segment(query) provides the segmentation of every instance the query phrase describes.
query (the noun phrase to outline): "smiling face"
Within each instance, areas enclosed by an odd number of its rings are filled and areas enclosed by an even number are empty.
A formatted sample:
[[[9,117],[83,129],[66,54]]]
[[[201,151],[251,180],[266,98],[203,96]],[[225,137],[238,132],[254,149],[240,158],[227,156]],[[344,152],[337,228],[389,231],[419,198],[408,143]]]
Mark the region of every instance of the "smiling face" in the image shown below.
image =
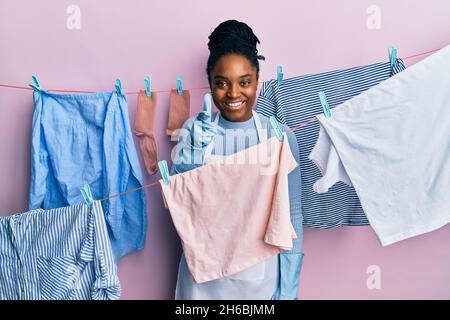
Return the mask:
[[[229,121],[238,122],[249,120],[252,116],[252,108],[256,100],[256,96],[258,83],[257,78],[257,70],[245,56],[238,54],[228,54],[223,56],[218,60],[211,73],[211,87],[214,102],[223,117]]]

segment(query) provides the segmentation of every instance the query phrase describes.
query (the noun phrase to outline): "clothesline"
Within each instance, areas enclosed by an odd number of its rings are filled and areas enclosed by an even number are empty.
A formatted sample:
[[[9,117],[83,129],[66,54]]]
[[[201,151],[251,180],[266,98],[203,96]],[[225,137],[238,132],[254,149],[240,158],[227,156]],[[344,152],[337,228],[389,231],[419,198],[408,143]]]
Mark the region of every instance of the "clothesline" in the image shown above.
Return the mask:
[[[73,93],[96,93],[96,91],[74,90],[51,89],[47,90],[49,92]],[[26,90],[34,90],[33,88],[26,86],[22,86],[7,84],[0,84],[0,87],[6,88]],[[440,48],[439,48],[416,54],[412,55],[402,58],[404,60],[412,59],[413,58],[435,52],[443,48],[444,47]],[[209,87],[196,87],[187,89],[188,90],[194,91],[201,90],[209,90]],[[172,89],[165,89],[161,90],[155,90],[151,92],[159,93],[166,92],[171,92]],[[127,95],[139,94],[139,91],[132,91],[124,93]]]
[[[101,202],[130,193],[159,184],[160,182],[156,181],[151,183],[143,185],[143,186],[136,188],[100,199]],[[317,117],[314,117],[294,127],[287,130],[288,132],[297,130],[304,127],[309,124],[317,120]],[[439,48],[408,56],[403,58],[403,60],[407,60],[416,57],[432,53],[443,48]],[[78,93],[96,93],[93,91],[69,90],[52,89],[47,91],[57,92]],[[33,88],[6,84],[0,84],[0,87],[19,89],[28,90],[34,90]],[[188,90],[208,90],[210,87],[200,87],[198,88],[191,88]],[[156,90],[151,92],[169,92],[172,90],[170,89],[166,90]],[[125,94],[137,94],[140,92],[125,92]]]
[[[109,196],[102,199],[100,199],[100,201],[104,201],[120,196],[136,191],[153,186],[159,184],[158,180],[157,182],[150,183],[134,189],[128,190],[124,192]],[[294,127],[287,130],[288,132],[293,131],[300,129],[317,120],[316,116]],[[413,55],[403,58],[403,60],[405,60],[420,56],[427,54],[432,53],[441,49],[441,48],[437,49],[436,49],[421,53]]]

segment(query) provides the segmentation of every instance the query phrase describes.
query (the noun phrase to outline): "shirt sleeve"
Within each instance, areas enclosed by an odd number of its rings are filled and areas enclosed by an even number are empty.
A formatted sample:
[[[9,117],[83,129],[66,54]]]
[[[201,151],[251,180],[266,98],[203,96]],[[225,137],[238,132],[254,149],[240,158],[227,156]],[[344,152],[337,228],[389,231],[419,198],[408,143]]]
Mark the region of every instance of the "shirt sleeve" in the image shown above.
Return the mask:
[[[303,217],[301,203],[301,177],[300,173],[301,171],[298,147],[297,141],[294,132],[288,132],[287,135],[291,151],[298,165],[290,174],[289,172],[288,181],[289,192],[290,210],[291,222],[297,235],[297,238],[294,242],[292,253],[302,253],[303,231]],[[281,129],[285,131],[289,128],[284,125],[280,125]]]
[[[107,230],[103,212],[101,202],[97,200],[93,204],[91,211],[91,216],[90,231],[94,248],[90,247],[94,252],[93,256],[95,269],[95,280],[91,289],[92,300],[116,300],[120,299],[121,293],[121,286],[117,272],[117,265],[115,261]]]
[[[257,100],[256,111],[261,114],[267,117],[268,117],[272,116],[276,114],[276,110],[275,105],[272,99],[273,99],[273,93],[272,95],[273,90],[272,85],[270,81],[267,81],[262,84],[262,87],[259,95]]]
[[[302,251],[303,235],[303,218],[301,204],[301,183],[299,154],[297,141],[294,132],[288,132],[287,136],[289,141],[289,145],[295,159],[299,165],[290,173],[288,178],[291,222],[297,234],[297,238],[293,243],[293,249],[279,254],[280,278],[278,287],[272,298],[274,300],[297,300],[298,289],[299,285],[299,279],[304,255]],[[285,125],[280,125],[281,131],[285,131],[289,128]]]
[[[257,100],[255,111],[262,115],[267,117],[274,116],[276,120],[283,124],[286,124],[285,118],[283,113],[283,109],[279,107],[278,98],[277,100],[278,92],[278,86],[275,80],[268,80],[270,81],[263,82],[261,90]]]
[[[42,104],[42,97],[41,93],[34,91],[34,102],[35,108],[32,121],[32,134],[31,157],[31,173],[29,197],[29,210],[35,210],[33,209],[43,208],[46,191],[46,181],[49,173],[48,162],[48,154],[46,145],[43,136],[41,124]]]
[[[272,298],[272,300],[297,300],[298,289],[299,285],[299,278],[301,271],[303,261],[304,253],[296,253],[288,252],[286,253],[279,254],[280,273],[280,277],[279,284],[275,293]]]

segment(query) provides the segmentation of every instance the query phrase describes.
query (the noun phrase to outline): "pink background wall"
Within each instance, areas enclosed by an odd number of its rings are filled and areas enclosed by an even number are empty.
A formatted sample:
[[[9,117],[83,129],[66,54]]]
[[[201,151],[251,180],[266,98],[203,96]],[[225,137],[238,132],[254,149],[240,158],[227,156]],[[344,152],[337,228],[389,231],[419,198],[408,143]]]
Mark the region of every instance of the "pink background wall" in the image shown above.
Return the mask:
[[[233,18],[247,22],[261,40],[260,53],[267,57],[261,66],[261,80],[274,79],[277,65],[283,65],[285,77],[349,67],[387,60],[387,48],[394,45],[402,57],[442,47],[450,41],[450,4],[447,0],[423,1],[354,0],[340,1],[246,1],[230,0],[226,2],[196,1],[89,1],[85,0],[35,1],[0,0],[0,83],[24,86],[30,82],[32,73],[37,75],[43,88],[102,91],[113,90],[115,79],[120,77],[125,91],[136,91],[143,88],[143,76],[151,75],[153,90],[165,90],[175,86],[177,74],[182,72],[185,88],[207,87],[204,71],[207,57],[207,38],[214,27],[224,20]],[[358,227],[329,230],[305,230],[304,245],[305,258],[300,284],[300,299],[450,299],[450,225],[431,233],[409,239],[387,247],[381,247],[371,227]],[[148,208],[148,235],[145,250],[123,258],[118,268],[123,287],[123,299],[172,299],[174,293],[180,246],[169,215],[162,205],[159,187],[147,188]],[[0,87],[0,149],[3,155],[0,159],[0,216],[26,211],[30,169],[31,120],[33,109],[31,91]],[[168,113],[168,94],[162,91],[159,96],[156,134],[160,159],[169,159],[170,143],[164,134]],[[78,5],[81,10],[81,29],[69,30],[66,25],[69,14],[65,12],[70,4]],[[381,289],[367,288],[367,267],[377,265],[381,272]],[[381,11],[380,29],[369,29],[366,23],[370,16],[366,11],[370,5],[377,5]],[[206,89],[191,91],[191,115],[201,110],[202,96]],[[131,123],[135,122],[136,95],[128,95]],[[147,182],[158,180],[160,175],[146,177]],[[415,63],[418,59],[408,59],[407,64]]]

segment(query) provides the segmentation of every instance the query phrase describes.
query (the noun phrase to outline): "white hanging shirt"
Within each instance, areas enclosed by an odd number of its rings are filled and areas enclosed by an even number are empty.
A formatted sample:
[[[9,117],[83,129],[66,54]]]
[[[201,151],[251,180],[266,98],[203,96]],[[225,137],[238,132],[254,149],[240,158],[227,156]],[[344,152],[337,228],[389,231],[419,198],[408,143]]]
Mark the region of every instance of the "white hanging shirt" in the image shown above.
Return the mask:
[[[331,117],[327,118],[323,115],[317,116],[321,126],[317,142],[309,157],[314,161],[321,171],[323,177],[314,184],[314,191],[321,193],[326,192],[335,182],[342,181],[354,187],[369,221],[383,246],[437,229],[450,222],[450,45],[389,79],[334,108]]]

